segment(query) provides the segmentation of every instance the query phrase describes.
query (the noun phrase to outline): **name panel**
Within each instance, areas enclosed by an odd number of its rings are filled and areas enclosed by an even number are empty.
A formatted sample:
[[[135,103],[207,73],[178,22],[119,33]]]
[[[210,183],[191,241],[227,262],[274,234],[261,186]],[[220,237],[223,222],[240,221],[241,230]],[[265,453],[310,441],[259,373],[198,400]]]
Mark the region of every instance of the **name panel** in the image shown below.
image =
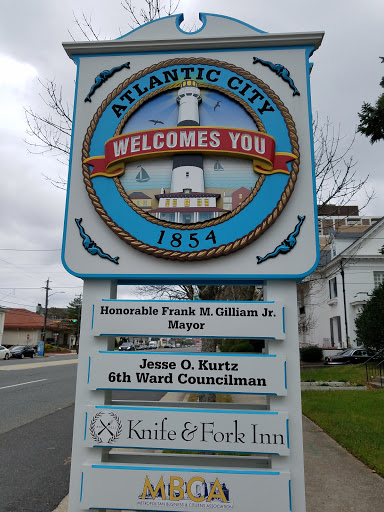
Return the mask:
[[[238,411],[179,408],[106,406],[88,406],[85,415],[85,444],[90,447],[106,447],[185,450],[255,453],[289,455],[289,422],[287,413],[267,411]]]
[[[143,466],[100,464],[101,465],[83,466],[80,505],[82,509],[99,509],[169,511],[212,509],[230,509],[234,512],[287,512],[291,511],[290,488],[290,475],[288,471],[259,470],[229,470],[194,468]]]
[[[204,353],[136,352],[100,351],[89,359],[87,382],[91,389],[146,390],[165,391],[262,394],[287,395],[286,378],[286,363],[285,358],[281,356],[260,354],[234,355],[225,353],[217,354]]]
[[[284,306],[276,302],[233,302],[229,301],[221,302],[195,301],[144,301],[102,300],[94,304],[93,311],[92,331],[95,336],[106,336],[133,335],[140,336],[160,335],[173,337],[177,336],[233,338],[269,338],[281,340],[285,338],[284,313]]]

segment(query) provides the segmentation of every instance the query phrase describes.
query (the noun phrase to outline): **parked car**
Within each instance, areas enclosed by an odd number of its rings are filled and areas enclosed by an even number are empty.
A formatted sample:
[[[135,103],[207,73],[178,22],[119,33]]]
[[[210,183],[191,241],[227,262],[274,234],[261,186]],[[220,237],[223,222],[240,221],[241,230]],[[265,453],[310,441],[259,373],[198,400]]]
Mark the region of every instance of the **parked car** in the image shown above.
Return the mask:
[[[348,349],[339,354],[333,356],[325,357],[324,364],[327,365],[333,365],[354,364],[363,363],[372,357],[365,349],[358,348],[356,349]]]
[[[157,349],[158,347],[157,341],[150,341],[148,345],[148,348],[151,349]]]
[[[3,359],[8,360],[10,357],[10,351],[5,347],[0,345],[0,359]]]
[[[124,343],[119,347],[119,351],[134,351],[136,350],[135,345],[134,345],[131,343]]]
[[[19,358],[23,359],[25,357],[29,357],[34,358],[35,356],[35,351],[33,347],[29,346],[14,346],[10,351],[11,357]]]

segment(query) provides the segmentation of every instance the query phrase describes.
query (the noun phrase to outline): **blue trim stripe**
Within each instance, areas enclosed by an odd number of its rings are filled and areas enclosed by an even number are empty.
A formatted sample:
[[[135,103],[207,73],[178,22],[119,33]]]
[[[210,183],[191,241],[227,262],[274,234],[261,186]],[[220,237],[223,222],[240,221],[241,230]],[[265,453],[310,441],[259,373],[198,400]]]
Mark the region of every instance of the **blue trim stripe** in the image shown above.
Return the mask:
[[[96,409],[106,409],[121,410],[132,411],[136,410],[139,411],[178,412],[182,412],[203,413],[210,414],[214,413],[221,414],[252,415],[258,414],[261,415],[277,415],[280,413],[273,411],[258,411],[218,410],[199,409],[191,408],[176,408],[154,407],[143,407],[121,406],[114,406],[104,405],[102,406],[95,406]]]
[[[285,385],[285,389],[287,389],[287,363],[285,360],[284,365],[284,375]]]
[[[177,301],[173,300],[147,300],[143,301],[124,299],[102,299],[102,302],[115,302],[128,303],[132,302],[139,303],[155,303],[159,304],[164,303],[171,303],[179,305],[179,304],[196,305],[196,301],[184,300]],[[270,304],[275,304],[275,301],[241,301],[241,303],[257,305]],[[238,306],[240,301],[206,301],[209,302],[213,302],[218,304],[223,303],[229,306],[233,305]]]
[[[287,438],[287,447],[289,450],[290,446],[289,431],[289,419],[287,419],[286,422]]]
[[[159,447],[149,446],[125,446],[105,444],[99,444],[91,446],[94,448],[115,448],[119,449],[148,450],[159,450]],[[240,454],[271,455],[275,455],[280,456],[280,454],[276,452],[260,452],[256,450],[248,451],[240,451],[235,448],[223,450],[223,448],[220,448],[220,452],[227,454]],[[207,450],[203,448],[195,449],[184,449],[173,447],[175,448],[166,448],[166,450],[176,450],[176,448],[178,452],[188,452],[195,451],[206,453],[211,453],[216,454],[218,450]]]
[[[80,497],[80,504],[82,500],[83,490],[83,484],[84,474],[82,471],[81,478],[81,482]]]
[[[204,13],[199,13],[199,19],[202,23],[201,27],[195,31],[191,32],[184,31],[181,27],[181,25],[184,20],[184,16],[183,14],[179,14],[176,19],[176,27],[181,33],[189,35],[193,35],[198,33],[202,31],[205,27],[207,22],[207,19]]]
[[[87,432],[87,426],[88,414],[86,411],[85,416],[85,422],[84,437],[84,441],[86,440]]]
[[[116,41],[120,40],[137,31],[138,30],[142,29],[142,28],[151,24],[159,21],[159,19],[154,19],[156,20],[152,20],[138,27],[137,27],[121,36],[115,39],[115,41]],[[163,18],[160,19],[162,20],[168,18],[176,18],[180,15],[175,15],[177,14],[174,15],[166,16]]]
[[[196,390],[196,388],[188,388],[179,390],[175,389],[172,389],[172,392],[178,392],[182,393],[189,392],[204,392],[205,394],[209,393],[220,394],[226,394],[247,395],[251,394],[252,395],[263,395],[278,396],[278,393],[266,393],[265,391],[256,393],[253,393],[249,391],[245,392],[223,391],[209,391],[204,389],[204,391],[200,390]],[[158,389],[157,387],[151,388],[133,388],[127,387],[113,388],[109,387],[107,388],[99,387],[94,389],[98,391],[100,390],[119,391],[129,390],[127,391],[151,391],[166,392],[166,393],[170,392],[170,389]]]
[[[263,34],[267,34],[269,32],[266,32],[251,25],[238,19],[228,16],[212,13],[200,13],[200,15],[207,16],[217,17],[230,20],[237,23],[245,26],[255,31]]]
[[[90,373],[91,361],[91,357],[89,357],[88,369],[87,384],[89,384],[90,378]]]
[[[114,354],[136,356],[141,356],[143,352],[157,355],[161,354],[172,355],[178,355],[189,356],[202,357],[201,353],[195,353],[197,352],[190,353],[186,352],[182,353],[176,352],[164,352],[156,351],[155,353],[151,351],[134,352],[118,351],[104,351],[100,350],[99,353],[102,354]],[[225,357],[232,356],[230,357],[263,358],[274,358],[278,356],[269,354],[246,354],[236,353],[236,355],[233,353],[204,353],[207,355],[217,357]]]
[[[296,46],[286,46],[282,47],[278,46],[271,46],[259,48],[251,47],[218,49],[198,49],[199,53],[215,53],[230,52],[234,53],[243,52],[255,53],[259,52],[280,50],[284,51],[297,50],[313,51],[314,49],[313,45],[300,45]],[[129,56],[152,55],[174,55],[176,50],[163,50],[161,51],[133,51],[129,52]],[[83,58],[92,58],[105,57],[106,54],[102,53],[89,54],[85,53],[83,54],[78,54],[72,57],[73,60],[79,62]],[[108,53],[108,57],[120,57],[125,54],[121,52],[113,52]],[[260,280],[265,279],[264,275],[258,275],[250,274],[249,277]],[[192,50],[177,50],[177,54],[190,54]],[[199,284],[203,284],[199,277],[199,280],[193,279],[193,282]],[[289,277],[289,275],[281,274],[279,278]],[[215,276],[209,276],[208,279],[214,280]],[[153,274],[153,276],[159,279],[159,274]],[[192,279],[190,274],[184,277]],[[120,276],[124,279],[124,273]],[[114,274],[113,277],[117,277]]]
[[[94,304],[92,307],[92,317],[91,326],[91,330],[93,330],[94,324],[95,307],[95,306]]]
[[[314,148],[313,125],[311,92],[310,79],[310,69],[312,65],[309,61],[310,56],[312,55],[315,50],[313,46],[306,49],[307,80],[307,87],[308,109],[308,121],[309,125],[308,128],[310,140],[310,147],[312,166],[313,193],[314,219],[314,229],[318,231],[318,213],[316,191],[315,182],[316,184],[315,163]],[[320,258],[319,236],[315,236],[316,244],[316,256],[317,254],[316,262],[314,268],[318,265]]]
[[[256,455],[280,456],[280,454],[276,452],[260,452],[256,450],[248,451],[240,451],[235,448],[231,449],[226,449],[220,448],[220,451],[225,454],[235,454],[234,456],[238,455],[240,456],[244,454],[247,455],[253,454]],[[143,450],[159,450],[159,447],[149,446],[125,446],[105,444],[98,444],[91,447],[94,448],[115,448],[120,449]],[[179,448],[173,447],[175,448],[166,448],[166,450],[176,450],[176,448],[178,452],[192,452],[190,451],[217,454],[217,450],[207,450],[203,448],[195,449],[185,449]]]
[[[282,308],[282,312],[283,328],[283,332],[285,335],[285,307]]]
[[[291,480],[288,481],[289,489],[289,508],[290,512],[292,512],[292,504],[291,487]]]
[[[122,336],[138,336],[132,332],[123,331],[125,332],[101,333],[97,335],[101,337],[105,336],[107,337],[111,336],[115,337]],[[195,334],[194,337],[204,338],[212,339],[233,338],[233,335],[229,336],[204,336]],[[269,340],[273,340],[280,341],[273,337],[269,337],[263,336],[259,337],[255,336],[251,337],[247,337],[241,336],[241,339],[256,339]],[[149,334],[140,334],[140,336],[155,336],[153,335],[162,336],[169,336],[171,333],[153,333]],[[178,334],[178,336],[186,336],[186,334],[182,335],[183,334]]]
[[[279,471],[261,471],[251,470],[247,471],[243,470],[232,470],[210,469],[197,468],[173,467],[170,466],[168,467],[153,466],[149,467],[132,466],[110,465],[100,465],[96,464],[91,466],[92,469],[112,469],[123,470],[144,471],[148,472],[149,468],[152,471],[168,472],[173,471],[184,471],[188,472],[193,473],[234,474],[252,474],[256,475],[277,476],[281,475]]]
[[[61,256],[62,263],[65,268],[68,268],[65,262],[65,258],[66,238],[68,217],[69,201],[70,192],[71,176],[72,162],[73,156],[74,134],[74,130],[72,130],[71,136],[70,151],[70,155],[69,160],[67,185],[66,198],[65,212],[64,221],[63,234]],[[76,110],[78,91],[79,79],[80,65],[80,61],[78,57],[74,55],[73,60],[77,66],[76,75],[74,102],[74,105],[72,119],[72,126],[76,126]]]

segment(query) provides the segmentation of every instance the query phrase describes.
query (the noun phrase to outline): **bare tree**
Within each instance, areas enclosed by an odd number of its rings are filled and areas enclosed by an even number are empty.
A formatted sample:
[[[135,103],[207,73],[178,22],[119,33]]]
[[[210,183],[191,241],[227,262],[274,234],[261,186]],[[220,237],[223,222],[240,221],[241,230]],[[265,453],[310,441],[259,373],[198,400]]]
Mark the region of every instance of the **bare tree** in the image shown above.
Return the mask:
[[[367,192],[365,187],[369,178],[369,174],[362,178],[358,177],[358,172],[356,168],[357,163],[351,153],[355,140],[355,136],[348,142],[341,134],[341,130],[340,126],[336,128],[328,118],[322,125],[319,120],[318,114],[314,119],[313,125],[315,170],[317,203],[319,207],[331,204],[335,206],[335,215],[338,207],[349,204],[357,195],[361,190],[366,192],[366,204],[362,208],[369,202],[372,197],[372,193]]]
[[[180,0],[169,0],[168,4],[164,6],[163,0],[145,0],[146,6],[137,10],[133,1],[134,0],[123,0],[121,4],[128,13],[131,21],[131,28],[147,23],[155,19],[159,19],[165,15],[168,16],[174,14],[179,6]]]
[[[27,125],[27,137],[25,141],[31,153],[38,154],[48,153],[55,157],[67,167],[69,160],[73,105],[68,102],[63,95],[63,90],[54,79],[39,80],[41,88],[40,97],[42,101],[42,106],[40,110],[35,110],[31,107],[24,107]],[[131,29],[159,18],[165,15],[171,15],[175,13],[179,5],[179,0],[144,0],[145,6],[137,11],[133,0],[123,0],[121,5],[128,14],[128,24]],[[82,13],[78,15],[73,12],[75,28],[81,35],[77,38],[71,31],[67,30],[73,40],[83,38],[88,41],[106,39],[106,37],[101,37],[101,30],[95,29],[92,17]],[[66,180],[60,176],[55,180],[43,174],[44,178],[48,180],[57,188],[66,189]]]

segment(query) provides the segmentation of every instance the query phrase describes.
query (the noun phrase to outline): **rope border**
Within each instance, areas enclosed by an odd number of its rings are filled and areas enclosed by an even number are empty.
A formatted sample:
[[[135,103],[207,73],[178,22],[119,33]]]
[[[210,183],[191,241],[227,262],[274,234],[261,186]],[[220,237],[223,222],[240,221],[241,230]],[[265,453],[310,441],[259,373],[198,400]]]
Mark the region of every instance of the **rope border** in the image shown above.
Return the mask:
[[[264,218],[262,222],[247,234],[229,243],[207,250],[195,251],[187,253],[162,249],[145,243],[130,235],[111,219],[103,207],[94,189],[90,176],[90,170],[87,164],[82,163],[83,177],[87,192],[96,211],[109,228],[125,242],[138,250],[161,258],[182,261],[199,261],[232,253],[244,247],[258,238],[274,223],[285,207],[293,192],[299,170],[300,157],[298,139],[294,122],[287,108],[276,93],[267,85],[249,72],[237,66],[213,59],[193,58],[179,58],[166,60],[146,68],[134,74],[116,87],[101,104],[94,115],[84,137],[82,149],[82,162],[89,157],[90,146],[93,135],[99,121],[108,105],[125,89],[133,82],[164,67],[182,64],[200,64],[216,66],[229,70],[240,75],[260,88],[276,105],[283,117],[287,127],[293,153],[297,158],[293,163],[289,179],[274,209]],[[256,196],[265,179],[265,175],[261,175],[257,181],[251,195],[232,212],[207,222],[189,225],[162,222],[154,217],[142,211],[141,216],[154,223],[167,227],[182,229],[198,229],[223,222],[236,215]],[[141,98],[122,118],[114,134],[119,135],[129,117],[148,100],[167,89],[176,88],[179,84],[170,84]],[[130,207],[136,211],[137,206],[128,197],[124,197],[125,192],[121,185],[120,180],[114,179],[119,192]],[[260,130],[265,134],[265,129],[258,117],[248,105],[243,106],[252,117]],[[231,92],[222,90],[226,94],[230,96]],[[239,102],[239,98],[233,95],[235,100]]]

